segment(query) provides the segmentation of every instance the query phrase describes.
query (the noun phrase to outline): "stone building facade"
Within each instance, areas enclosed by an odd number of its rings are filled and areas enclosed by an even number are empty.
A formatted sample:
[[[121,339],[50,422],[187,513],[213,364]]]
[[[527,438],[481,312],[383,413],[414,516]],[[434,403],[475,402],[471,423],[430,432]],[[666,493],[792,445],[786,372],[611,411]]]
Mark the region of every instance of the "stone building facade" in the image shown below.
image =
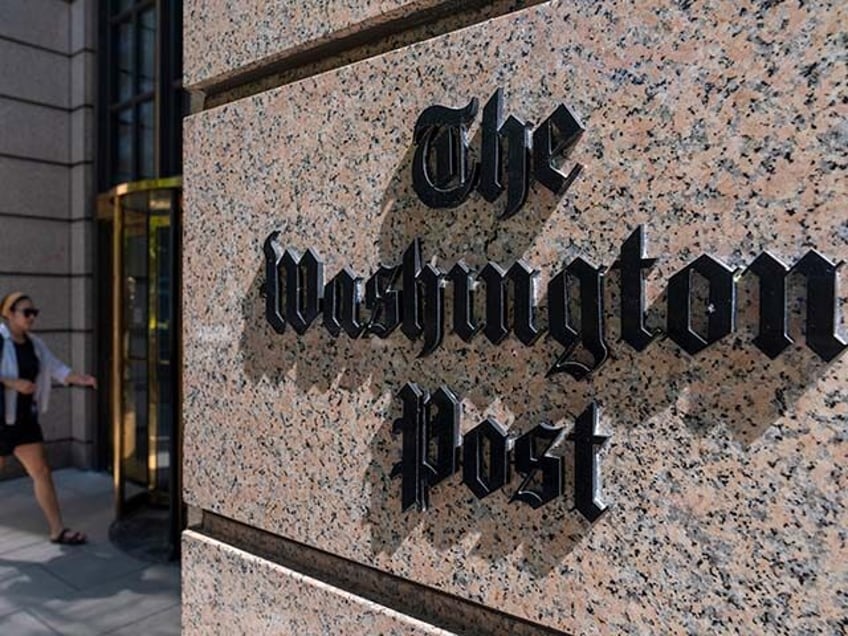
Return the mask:
[[[36,325],[52,350],[76,369],[95,371],[94,305],[94,174],[96,39],[96,2],[92,0],[10,0],[0,5],[0,225],[0,295],[19,289],[29,292],[42,310]],[[52,466],[92,467],[97,429],[94,395],[81,389],[57,388],[52,399],[50,412],[42,421]],[[8,475],[18,474],[12,466]]]
[[[183,535],[185,633],[634,633],[837,633],[846,626],[846,414],[845,297],[835,266],[848,252],[844,47],[848,17],[843,3],[729,2],[504,2],[253,0],[237,3],[190,0],[185,3],[185,85],[194,96],[184,135],[184,494],[195,521]]]

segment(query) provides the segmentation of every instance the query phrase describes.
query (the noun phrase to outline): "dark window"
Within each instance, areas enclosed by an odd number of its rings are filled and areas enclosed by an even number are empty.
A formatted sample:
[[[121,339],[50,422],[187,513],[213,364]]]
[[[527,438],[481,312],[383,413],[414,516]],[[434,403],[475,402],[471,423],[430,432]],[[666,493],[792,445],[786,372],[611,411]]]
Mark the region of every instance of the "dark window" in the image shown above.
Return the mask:
[[[138,105],[139,123],[137,130],[138,134],[138,157],[139,161],[138,170],[138,174],[140,178],[153,178],[155,175],[155,159],[154,154],[155,150],[154,105],[153,101],[146,101]]]
[[[132,180],[135,172],[133,159],[134,151],[134,107],[128,107],[115,112],[114,135],[114,151],[113,172],[116,182],[120,182]]]
[[[100,117],[98,162],[99,190],[106,190],[119,183],[137,180],[174,176],[181,174],[181,119],[183,114],[182,67],[182,3],[178,0],[101,0],[101,41],[106,43],[100,65],[100,107],[105,116]]]

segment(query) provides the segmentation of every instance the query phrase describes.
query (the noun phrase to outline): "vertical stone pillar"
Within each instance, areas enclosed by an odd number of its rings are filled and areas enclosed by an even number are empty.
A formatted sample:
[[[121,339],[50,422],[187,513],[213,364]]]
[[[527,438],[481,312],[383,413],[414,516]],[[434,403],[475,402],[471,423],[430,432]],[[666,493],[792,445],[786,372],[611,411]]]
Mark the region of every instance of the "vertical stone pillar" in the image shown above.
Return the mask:
[[[71,73],[70,4],[56,0],[34,2],[11,0],[0,5],[0,166],[0,296],[17,289],[29,293],[42,312],[37,320],[36,328],[54,352],[65,360],[71,360],[72,339],[71,312],[71,178]],[[41,418],[49,458],[53,467],[63,467],[71,461],[71,390],[59,388],[52,394],[50,412]]]
[[[70,125],[71,135],[70,158],[70,254],[71,262],[70,283],[71,351],[70,364],[76,369],[90,373],[96,371],[94,332],[94,288],[93,277],[95,230],[94,152],[96,135],[95,106],[97,27],[97,0],[74,0],[70,5]],[[80,467],[92,467],[94,460],[94,439],[96,434],[95,405],[93,392],[73,389],[71,399],[71,446],[73,465]],[[106,347],[101,345],[100,352],[106,351]]]
[[[42,310],[36,327],[53,351],[74,368],[90,372],[94,370],[93,313],[93,275],[95,100],[96,0],[39,0],[35,2],[9,0],[0,9],[0,163],[0,295],[17,288],[29,292]],[[57,387],[51,400],[50,412],[41,418],[52,467],[68,466],[91,467],[95,430],[93,397],[89,391]]]

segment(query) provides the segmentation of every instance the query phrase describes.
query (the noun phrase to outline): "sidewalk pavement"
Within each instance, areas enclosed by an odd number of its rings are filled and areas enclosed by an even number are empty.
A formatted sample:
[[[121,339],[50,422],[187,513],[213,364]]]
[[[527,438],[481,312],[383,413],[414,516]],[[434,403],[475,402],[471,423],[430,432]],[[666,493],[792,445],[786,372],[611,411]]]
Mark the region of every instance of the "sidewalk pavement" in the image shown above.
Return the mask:
[[[33,495],[30,478],[26,477],[0,482],[0,635],[35,636],[56,634],[173,635],[180,633],[180,570],[178,564],[156,564],[135,559],[112,545],[108,538],[109,526],[113,518],[112,480],[109,474],[67,469],[53,472],[65,524],[86,533],[90,542],[82,546],[60,546],[49,543],[46,523]]]

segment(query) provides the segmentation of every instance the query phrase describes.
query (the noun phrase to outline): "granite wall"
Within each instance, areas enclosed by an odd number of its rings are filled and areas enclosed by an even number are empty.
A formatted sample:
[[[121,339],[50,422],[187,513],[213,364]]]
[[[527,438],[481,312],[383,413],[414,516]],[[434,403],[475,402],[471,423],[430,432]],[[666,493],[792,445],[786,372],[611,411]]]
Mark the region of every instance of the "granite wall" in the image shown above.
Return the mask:
[[[846,533],[846,426],[845,285],[827,295],[828,268],[848,255],[845,98],[848,13],[842,3],[732,2],[593,2],[499,3],[459,10],[454,2],[363,2],[343,13],[333,3],[254,0],[231,12],[231,2],[186,2],[185,84],[195,91],[196,112],[185,123],[184,347],[185,498],[201,515],[184,535],[183,621],[186,632],[371,633],[838,633],[848,616]],[[387,337],[330,335],[319,316],[305,333],[275,331],[266,319],[266,239],[275,231],[278,250],[316,251],[327,282],[346,266],[364,281],[382,265],[397,265],[414,239],[421,238],[423,260],[447,273],[459,261],[478,272],[490,261],[506,269],[519,260],[536,270],[539,340],[526,345],[513,333],[496,345],[481,332],[467,342],[452,332],[454,284],[445,285],[447,335],[429,356],[399,328]],[[581,502],[580,442],[559,434],[550,452],[564,464],[562,495],[537,508],[514,500],[522,475],[481,500],[463,483],[461,470],[429,488],[429,507],[401,509],[402,476],[392,474],[404,441],[393,425],[403,414],[399,393],[408,381],[431,391],[447,385],[460,399],[460,434],[494,417],[513,441],[545,421],[567,433],[592,402],[598,407],[595,493],[607,508],[591,522]],[[565,193],[554,194],[535,178],[520,210],[504,220],[506,193],[490,203],[476,191],[450,210],[426,207],[413,188],[414,126],[422,111],[436,104],[458,109],[477,97],[481,108],[468,128],[472,161],[483,153],[482,109],[500,87],[505,112],[536,128],[564,104],[586,129],[559,168],[584,167]],[[602,276],[607,359],[583,379],[549,371],[565,349],[549,327],[549,280],[579,256]],[[736,290],[732,332],[695,354],[668,332],[669,281],[702,255],[710,255]],[[786,315],[791,344],[772,360],[755,342],[768,302],[749,266],[766,250],[790,267],[811,252],[820,273],[788,276]],[[644,300],[646,329],[659,334],[639,352],[621,337],[621,246],[641,225],[645,236]],[[690,303],[692,329],[706,336],[718,307],[695,274]],[[817,353],[811,333],[829,333],[834,355]],[[284,74],[299,64],[320,70],[289,82]],[[588,331],[588,318],[571,305],[577,333]],[[405,46],[375,53],[380,41],[394,38]],[[319,65],[335,39],[334,64]],[[592,363],[591,345],[576,355]]]

